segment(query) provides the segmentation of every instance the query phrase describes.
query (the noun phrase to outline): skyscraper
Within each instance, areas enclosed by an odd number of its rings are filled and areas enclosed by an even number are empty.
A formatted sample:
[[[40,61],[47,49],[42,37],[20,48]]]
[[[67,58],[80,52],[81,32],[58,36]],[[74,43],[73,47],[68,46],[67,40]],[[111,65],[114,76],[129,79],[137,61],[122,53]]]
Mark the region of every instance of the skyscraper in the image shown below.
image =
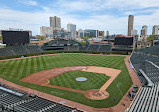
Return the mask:
[[[154,25],[153,28],[152,35],[158,35],[159,25]]]
[[[141,36],[142,36],[146,37],[147,35],[148,26],[144,25],[141,30]]]
[[[131,32],[133,29],[134,20],[134,16],[133,15],[129,15],[128,22],[128,36],[131,36]]]
[[[54,17],[50,17],[50,27],[54,28],[52,29],[55,30],[61,30],[61,19],[59,17],[55,16]]]
[[[71,23],[67,24],[67,29],[70,33],[71,31],[71,37],[72,39],[76,39],[76,25],[74,24],[69,24]]]

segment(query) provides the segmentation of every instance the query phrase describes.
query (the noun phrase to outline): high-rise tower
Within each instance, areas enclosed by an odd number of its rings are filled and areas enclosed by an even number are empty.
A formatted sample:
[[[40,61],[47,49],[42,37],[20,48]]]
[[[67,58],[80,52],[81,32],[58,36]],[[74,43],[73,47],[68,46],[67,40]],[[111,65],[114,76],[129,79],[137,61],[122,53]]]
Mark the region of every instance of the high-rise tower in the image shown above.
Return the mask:
[[[131,32],[133,29],[134,20],[134,16],[133,15],[129,15],[128,22],[128,36],[131,36]]]
[[[145,36],[147,36],[148,26],[144,25],[141,30],[141,36],[147,37]]]
[[[50,17],[50,27],[54,28],[52,29],[55,30],[61,30],[61,19],[59,17],[55,16],[54,17]]]
[[[152,35],[158,35],[159,33],[158,34],[159,29],[159,25],[154,25],[152,31]]]

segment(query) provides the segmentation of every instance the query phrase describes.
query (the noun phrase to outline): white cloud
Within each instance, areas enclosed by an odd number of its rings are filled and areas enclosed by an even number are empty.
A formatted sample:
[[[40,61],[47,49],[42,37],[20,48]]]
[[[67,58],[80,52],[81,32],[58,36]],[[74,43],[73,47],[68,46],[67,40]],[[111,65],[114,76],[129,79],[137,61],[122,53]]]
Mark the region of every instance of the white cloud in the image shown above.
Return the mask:
[[[113,8],[111,7],[115,7],[123,10],[132,9],[140,9],[154,7],[158,7],[159,5],[159,0],[143,0],[145,1],[139,0],[105,0],[105,2],[103,2],[105,6]]]
[[[16,28],[30,30],[32,30],[34,34],[39,34],[40,28],[40,26],[45,25],[43,26],[48,25],[49,25],[49,17],[51,14],[49,13],[44,12],[46,11],[40,12],[41,11],[37,12],[27,12],[19,11],[8,9],[0,9],[0,13],[4,13],[0,15],[0,21],[1,21],[0,23],[1,29]],[[54,14],[52,12],[53,16]]]
[[[53,6],[54,6],[62,10],[62,9],[66,11],[72,11],[70,12],[75,11],[100,11],[112,8],[119,9],[117,10],[123,11],[137,9],[142,9],[146,8],[159,7],[159,0],[143,0],[145,1],[139,0],[80,0],[76,1],[76,0],[71,1],[65,0],[58,0],[58,2],[53,4]]]
[[[62,10],[63,9],[65,11],[71,11],[69,12],[78,11],[94,11],[102,9],[103,5],[104,4],[100,4],[102,3],[101,1],[103,0],[83,0],[73,1],[75,0],[71,1],[63,0],[58,0],[58,2],[53,4],[53,6],[54,6],[56,7],[57,5],[57,8]]]
[[[22,0],[19,2],[27,5],[37,6],[39,4],[35,1],[31,0],[26,0],[28,1],[24,0],[26,1]]]

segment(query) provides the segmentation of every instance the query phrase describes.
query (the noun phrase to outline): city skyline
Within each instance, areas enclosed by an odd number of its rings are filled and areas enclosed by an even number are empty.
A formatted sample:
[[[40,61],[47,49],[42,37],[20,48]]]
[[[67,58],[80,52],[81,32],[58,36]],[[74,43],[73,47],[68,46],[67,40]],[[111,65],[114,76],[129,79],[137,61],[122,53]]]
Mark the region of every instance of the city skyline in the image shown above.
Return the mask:
[[[0,19],[0,29],[17,28],[23,29],[26,30],[32,30],[34,35],[40,34],[39,28],[42,26],[49,26],[49,17],[57,16],[61,18],[61,27],[67,29],[67,23],[72,23],[76,24],[77,28],[77,30],[80,29],[94,29],[104,31],[109,30],[111,35],[112,34],[123,34],[127,35],[128,17],[130,14],[135,16],[134,21],[134,29],[138,29],[138,33],[140,31],[143,25],[147,25],[148,27],[148,34],[152,34],[152,27],[159,24],[159,19],[158,21],[157,16],[159,13],[159,1],[154,0],[150,1],[147,0],[143,2],[139,0],[131,1],[115,0],[111,1],[105,0],[92,0],[91,2],[86,0],[80,0],[76,1],[68,0],[54,0],[56,1],[47,0],[47,2],[45,2],[41,0],[1,0],[0,2],[1,6],[0,11],[1,12]]]

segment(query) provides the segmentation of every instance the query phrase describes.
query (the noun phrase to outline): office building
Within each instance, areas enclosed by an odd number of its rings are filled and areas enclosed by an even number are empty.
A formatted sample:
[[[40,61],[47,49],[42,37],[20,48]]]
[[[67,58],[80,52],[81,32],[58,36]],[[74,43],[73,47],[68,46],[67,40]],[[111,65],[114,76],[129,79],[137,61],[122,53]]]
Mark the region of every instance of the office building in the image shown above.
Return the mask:
[[[67,31],[71,32],[71,37],[72,39],[76,39],[76,25],[74,24],[69,24],[71,23],[67,24]]]
[[[42,36],[49,37],[53,37],[53,31],[52,27],[49,27],[43,26],[41,27],[40,28],[40,35]]]
[[[78,38],[83,37],[84,30],[80,29],[78,29]]]
[[[145,29],[141,29],[141,37],[145,37],[146,35],[145,36],[146,32]]]
[[[152,46],[152,42],[151,41],[147,41],[141,40],[143,41],[138,41],[136,44],[137,49],[141,49],[145,48],[150,47]]]
[[[106,36],[109,36],[109,31],[106,31]]]
[[[128,36],[131,36],[131,32],[133,29],[134,20],[134,16],[133,15],[129,15],[128,22]]]
[[[152,35],[158,35],[159,25],[154,25],[153,28]]]
[[[104,33],[106,32],[102,31],[99,31],[99,37],[103,37],[102,38],[104,37]]]
[[[78,31],[78,37],[86,37],[90,36],[93,37],[97,37],[95,38],[99,37],[99,31],[97,30],[88,29],[84,30],[80,29]],[[104,35],[102,31],[101,35],[103,36]]]
[[[55,30],[61,30],[61,19],[59,17],[55,16],[54,17],[50,17],[50,27],[54,28],[52,29]]]
[[[85,32],[87,32],[91,35],[90,36],[98,38],[99,36],[99,31],[97,30],[90,29],[86,29]]]
[[[142,36],[146,37],[147,35],[148,30],[148,26],[144,25],[141,30],[141,36]]]
[[[86,30],[79,29],[78,32],[78,37],[86,37],[90,36],[90,33],[85,31]]]

